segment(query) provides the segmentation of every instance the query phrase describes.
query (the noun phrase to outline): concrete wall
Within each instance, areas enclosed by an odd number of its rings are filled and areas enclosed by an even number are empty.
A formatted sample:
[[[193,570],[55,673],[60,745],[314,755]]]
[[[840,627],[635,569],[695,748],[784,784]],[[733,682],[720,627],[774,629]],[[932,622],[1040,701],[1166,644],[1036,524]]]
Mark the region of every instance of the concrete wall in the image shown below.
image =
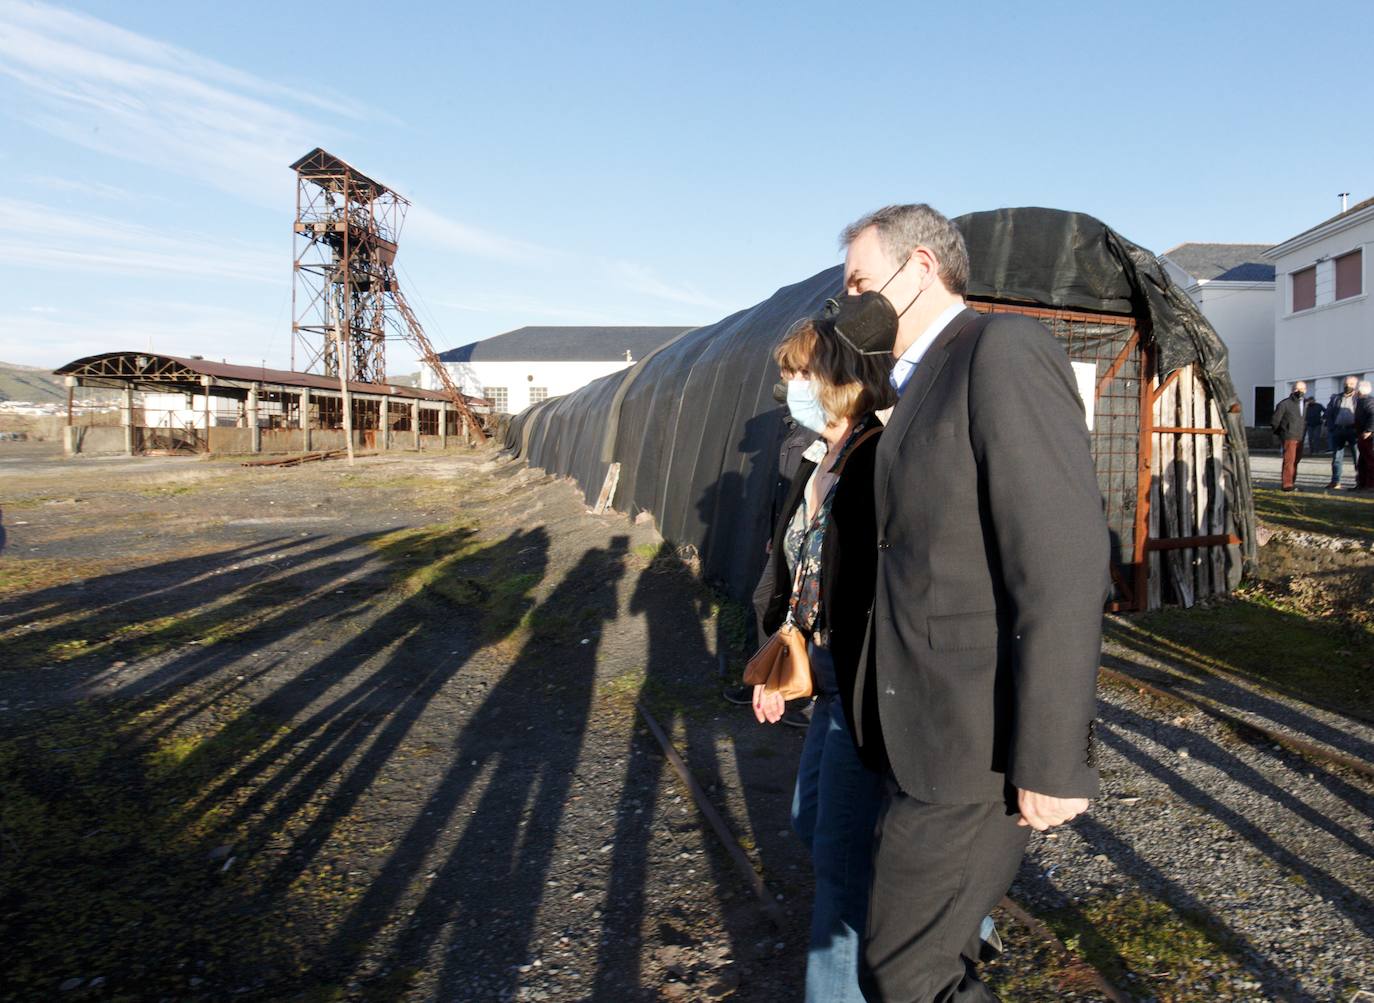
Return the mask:
[[[219,427],[212,426],[208,431],[209,452],[219,454],[247,454],[252,452],[252,445],[251,428]]]
[[[1276,258],[1277,284],[1274,306],[1276,322],[1274,371],[1272,376],[1276,400],[1283,398],[1290,382],[1301,378],[1309,382],[1309,392],[1321,402],[1337,390],[1344,374],[1374,374],[1374,250],[1374,215],[1367,212],[1352,215],[1350,226],[1333,226],[1321,237],[1291,248]],[[1357,248],[1363,249],[1362,293],[1340,301],[1334,301],[1334,267],[1332,259]],[[1316,306],[1297,313],[1292,312],[1291,273],[1316,264]]]
[[[602,376],[627,368],[634,363],[622,360],[583,362],[571,361],[527,362],[501,362],[445,363],[453,379],[463,392],[477,396],[486,396],[489,389],[496,387],[506,388],[507,393],[506,412],[514,414],[524,410],[530,403],[530,387],[545,388],[549,397],[568,394]],[[428,389],[437,389],[433,375],[426,369],[422,369],[422,385]]]
[[[123,455],[126,451],[125,428],[118,426],[74,426],[69,430],[63,428],[67,436],[66,452],[70,455],[78,453],[86,455]]]
[[[29,440],[59,442],[64,441],[64,432],[67,423],[65,415],[32,415],[0,414],[0,431],[24,433]],[[74,415],[73,422],[79,426],[120,426],[120,415],[118,411]]]

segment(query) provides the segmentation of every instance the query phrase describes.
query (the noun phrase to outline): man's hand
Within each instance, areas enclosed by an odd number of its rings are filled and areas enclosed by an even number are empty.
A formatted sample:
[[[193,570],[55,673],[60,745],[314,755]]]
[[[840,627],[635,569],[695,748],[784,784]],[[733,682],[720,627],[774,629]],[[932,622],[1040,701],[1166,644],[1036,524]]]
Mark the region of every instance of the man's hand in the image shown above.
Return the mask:
[[[761,684],[754,686],[753,709],[757,720],[762,723],[776,724],[781,718],[785,709],[785,702],[780,691],[767,689]]]
[[[1087,810],[1090,802],[1085,798],[1063,798],[1042,794],[1018,788],[1018,806],[1020,813],[1017,823],[1020,826],[1027,826],[1042,832],[1068,821]]]

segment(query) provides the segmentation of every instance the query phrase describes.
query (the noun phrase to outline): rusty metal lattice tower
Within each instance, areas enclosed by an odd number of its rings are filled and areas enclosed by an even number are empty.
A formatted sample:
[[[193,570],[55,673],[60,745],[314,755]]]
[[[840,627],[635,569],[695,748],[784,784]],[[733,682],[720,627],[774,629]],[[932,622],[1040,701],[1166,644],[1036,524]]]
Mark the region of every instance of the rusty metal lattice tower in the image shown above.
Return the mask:
[[[303,372],[317,372],[359,383],[387,382],[385,347],[389,332],[412,345],[451,398],[464,424],[479,438],[486,438],[481,426],[433,348],[400,289],[395,270],[398,237],[410,202],[339,158],[317,147],[291,165],[297,176],[293,288],[291,369]]]

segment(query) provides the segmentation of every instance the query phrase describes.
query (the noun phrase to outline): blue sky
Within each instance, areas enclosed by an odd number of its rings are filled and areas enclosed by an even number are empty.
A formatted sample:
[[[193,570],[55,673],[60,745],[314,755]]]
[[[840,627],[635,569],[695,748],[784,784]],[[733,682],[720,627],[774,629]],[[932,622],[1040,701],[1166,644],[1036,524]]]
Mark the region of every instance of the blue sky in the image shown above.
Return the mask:
[[[285,366],[289,358],[292,161],[317,145],[343,157],[413,201],[398,255],[402,282],[438,348],[449,348],[527,324],[690,324],[712,322],[838,260],[835,235],[851,218],[886,202],[925,200],[950,214],[1029,203],[1089,212],[1156,252],[1185,241],[1279,241],[1335,213],[1340,190],[1357,201],[1374,195],[1373,79],[1374,11],[1367,3],[921,4],[569,3],[224,3],[111,0],[61,5],[0,1],[0,360],[49,367],[92,353],[128,347]],[[414,370],[407,346],[390,345],[390,372]]]

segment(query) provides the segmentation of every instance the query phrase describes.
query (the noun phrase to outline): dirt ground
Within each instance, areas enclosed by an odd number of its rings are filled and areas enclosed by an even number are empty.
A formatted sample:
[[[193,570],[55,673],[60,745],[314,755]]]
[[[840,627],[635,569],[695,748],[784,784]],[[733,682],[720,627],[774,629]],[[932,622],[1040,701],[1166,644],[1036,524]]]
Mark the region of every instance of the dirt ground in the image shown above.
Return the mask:
[[[743,663],[743,610],[700,585],[689,559],[662,545],[649,525],[588,513],[578,490],[489,452],[391,455],[291,468],[243,468],[232,458],[60,459],[47,445],[0,443],[0,952],[0,999],[247,1000],[799,1000],[811,885],[807,858],[787,826],[792,783],[803,732],[762,727],[718,694]],[[1105,832],[1127,842],[1137,793],[1109,777],[1130,765],[1110,759],[1101,825],[1034,846],[1014,891],[1074,944],[1090,924],[1122,977],[1158,980],[1172,946],[1189,964],[1241,977],[1253,960],[1138,883],[1103,870]],[[1078,964],[999,911],[1008,953],[987,972],[1005,1000],[1099,999]],[[772,926],[635,711],[642,701],[663,726],[782,909],[783,928]]]

